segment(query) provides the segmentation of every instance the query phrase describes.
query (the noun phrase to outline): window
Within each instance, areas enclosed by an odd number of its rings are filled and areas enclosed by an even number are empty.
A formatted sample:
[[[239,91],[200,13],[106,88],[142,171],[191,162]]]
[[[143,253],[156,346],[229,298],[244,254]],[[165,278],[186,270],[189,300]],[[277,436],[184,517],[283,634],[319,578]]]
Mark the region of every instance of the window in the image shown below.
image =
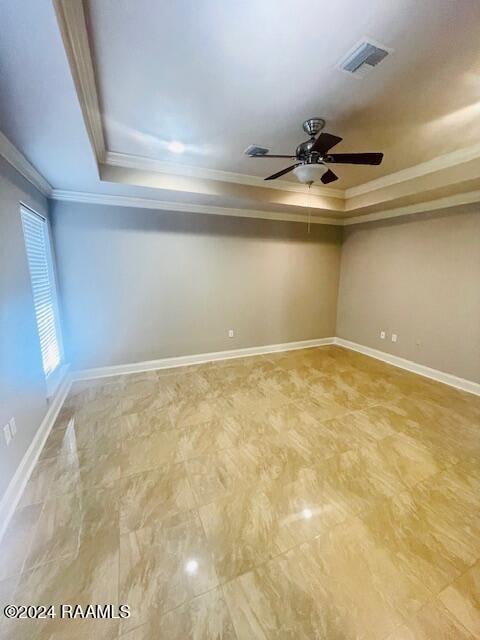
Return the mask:
[[[25,245],[32,286],[34,306],[38,330],[43,367],[47,383],[48,396],[52,394],[56,385],[62,357],[61,339],[59,321],[56,287],[52,261],[48,223],[44,217],[21,205],[21,214]]]

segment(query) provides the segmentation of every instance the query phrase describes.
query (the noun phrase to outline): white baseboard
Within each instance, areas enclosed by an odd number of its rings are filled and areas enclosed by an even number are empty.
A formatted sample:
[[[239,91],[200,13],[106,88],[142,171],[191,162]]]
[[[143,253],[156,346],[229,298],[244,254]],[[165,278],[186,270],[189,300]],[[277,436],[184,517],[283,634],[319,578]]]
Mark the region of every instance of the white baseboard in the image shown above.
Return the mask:
[[[480,384],[473,381],[467,380],[439,370],[434,369],[388,353],[337,337],[334,341],[335,344],[383,361],[395,366],[462,390],[476,395],[480,395]]]
[[[334,344],[335,337],[324,338],[277,344],[252,347],[175,357],[166,358],[123,365],[117,365],[90,369],[78,370],[72,374],[73,380],[85,380],[155,370],[160,369],[181,367],[215,361],[289,351]]]
[[[72,373],[72,380],[84,380],[136,373],[154,370],[180,367],[222,360],[267,354],[335,344],[361,353],[401,368],[460,389],[476,395],[480,395],[480,384],[431,368],[397,356],[337,337],[324,338],[238,349],[166,358],[122,365],[118,365],[80,370]]]
[[[66,375],[50,405],[27,451],[21,461],[0,503],[0,541],[4,533],[18,503],[60,410],[68,394],[73,380],[84,380],[160,369],[180,367],[208,362],[323,346],[335,344],[383,361],[395,366],[480,396],[480,384],[387,353],[337,337],[331,337],[278,344],[243,348],[232,350],[166,358],[143,362],[77,371]]]
[[[68,394],[71,384],[71,378],[68,373],[68,367],[66,367],[63,381],[59,385],[57,393],[52,398],[46,413],[31,443],[21,461],[0,502],[0,541],[5,532],[12,516],[20,500],[24,490],[60,410]]]

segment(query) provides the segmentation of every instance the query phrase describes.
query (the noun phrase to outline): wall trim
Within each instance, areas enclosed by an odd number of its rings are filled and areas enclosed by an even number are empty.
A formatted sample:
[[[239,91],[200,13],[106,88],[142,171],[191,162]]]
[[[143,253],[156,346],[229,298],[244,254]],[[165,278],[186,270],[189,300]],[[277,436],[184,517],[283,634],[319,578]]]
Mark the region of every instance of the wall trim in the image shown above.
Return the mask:
[[[52,191],[52,187],[47,181],[27,159],[4,134],[0,131],[0,155],[24,177],[44,195],[48,197]]]
[[[337,189],[315,185],[308,187],[298,182],[291,182],[283,181],[279,184],[265,181],[262,177],[226,171],[159,161],[153,158],[131,154],[107,151],[105,163],[109,165],[140,170],[153,171],[159,173],[226,182],[263,188],[329,197],[343,200],[345,192],[343,189]]]
[[[106,151],[99,97],[97,90],[94,65],[88,33],[87,22],[88,18],[86,4],[83,0],[74,1],[68,0],[54,0],[54,5],[60,30],[80,104],[87,131],[97,162],[102,162],[105,157]]]
[[[276,212],[247,209],[243,209],[187,203],[171,202],[145,198],[117,195],[97,194],[53,189],[50,197],[54,200],[127,207],[152,209],[170,212],[183,212],[247,218],[252,218],[307,223],[309,219],[307,215],[281,212]],[[340,219],[312,214],[310,221],[314,224],[322,224],[342,226],[344,222]]]
[[[119,365],[80,370],[72,372],[73,381],[86,380],[156,370],[181,367],[223,360],[233,359],[308,348],[330,345],[334,344],[335,337],[323,338],[242,348],[230,350],[164,358],[155,360]]]
[[[456,207],[480,202],[480,190],[456,194],[437,199],[374,213],[343,218],[342,223],[346,226],[410,215],[417,213],[422,213],[430,211]]]
[[[323,338],[275,344],[166,358],[142,362],[81,370],[69,373],[67,366],[64,378],[43,419],[31,443],[23,457],[0,502],[0,542],[6,530],[51,430],[69,392],[72,382],[169,368],[174,368],[209,362],[304,349],[334,344],[364,354],[392,365],[470,393],[480,396],[480,384],[388,353],[338,337]]]
[[[103,118],[97,85],[99,81],[96,75],[94,55],[89,36],[89,21],[88,6],[86,0],[75,2],[68,0],[54,0],[57,17],[87,130],[96,160],[97,168],[101,177],[101,165],[119,168],[156,173],[162,177],[169,176],[181,176],[192,179],[218,181],[280,191],[284,191],[286,200],[288,192],[305,193],[302,185],[284,180],[271,184],[267,183],[260,177],[226,171],[159,161],[154,158],[107,150],[104,133]],[[343,189],[314,185],[309,194],[338,200],[332,211],[339,213],[356,210],[347,208],[350,199],[378,190],[390,187],[469,162],[480,159],[480,143],[472,146],[438,156],[432,159],[349,188]],[[370,218],[364,217],[363,221],[406,215],[412,212],[400,210],[396,214],[392,212],[386,215],[376,214],[379,218]],[[128,177],[117,181],[122,184],[129,184]],[[417,196],[425,191],[419,187],[414,190]],[[361,222],[350,217],[348,224],[355,224]],[[388,203],[388,197],[384,196],[383,202]],[[428,210],[421,207],[420,211]]]
[[[445,372],[422,365],[413,361],[408,360],[395,355],[347,340],[342,338],[336,337],[333,342],[339,346],[352,350],[385,362],[392,365],[462,390],[480,396],[480,383],[461,378]]]
[[[411,372],[434,380],[476,395],[480,395],[480,384],[385,352],[338,337],[323,338],[270,345],[266,345],[182,356],[171,357],[122,365],[117,365],[73,371],[71,375],[72,381],[87,380],[120,375],[187,366],[211,362],[296,350],[330,345],[334,344],[366,355]]]
[[[432,159],[392,173],[344,190],[346,199],[362,195],[380,189],[391,186],[433,173],[441,170],[453,167],[466,162],[480,158],[480,143],[472,146],[454,151],[449,153],[440,155]]]
[[[68,367],[67,367],[63,381],[59,387],[57,392],[49,404],[47,411],[36,432],[28,448],[20,462],[0,502],[0,541],[6,530],[16,508],[22,496],[24,490],[51,430],[68,394],[71,384],[71,377],[68,372]]]
[[[309,220],[307,215],[281,212],[275,212],[251,209],[243,209],[187,203],[171,202],[139,197],[118,195],[100,194],[52,189],[49,195],[54,200],[137,208],[143,208],[166,211],[171,213],[180,212],[273,220],[305,223]],[[312,224],[319,224],[339,226],[348,226],[398,217],[404,217],[415,214],[473,204],[480,201],[480,190],[457,194],[438,199],[374,213],[345,217],[333,217],[312,215],[310,220]]]
[[[94,379],[169,368],[174,368],[216,361],[246,357],[330,345],[334,344],[383,361],[392,365],[476,395],[480,395],[480,384],[414,362],[397,356],[337,337],[324,338],[244,348],[199,354],[165,358],[156,360],[80,370],[72,372],[72,381]]]

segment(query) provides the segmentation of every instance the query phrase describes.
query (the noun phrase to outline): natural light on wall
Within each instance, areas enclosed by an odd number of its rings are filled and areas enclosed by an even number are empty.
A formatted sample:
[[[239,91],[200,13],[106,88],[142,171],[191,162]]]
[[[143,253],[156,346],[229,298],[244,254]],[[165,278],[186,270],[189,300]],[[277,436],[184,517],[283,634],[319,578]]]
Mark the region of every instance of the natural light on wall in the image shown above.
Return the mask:
[[[61,345],[56,290],[47,220],[33,211],[22,206],[21,214],[25,245],[31,280],[34,306],[38,330],[43,367],[48,386],[49,381],[58,369],[61,362]]]

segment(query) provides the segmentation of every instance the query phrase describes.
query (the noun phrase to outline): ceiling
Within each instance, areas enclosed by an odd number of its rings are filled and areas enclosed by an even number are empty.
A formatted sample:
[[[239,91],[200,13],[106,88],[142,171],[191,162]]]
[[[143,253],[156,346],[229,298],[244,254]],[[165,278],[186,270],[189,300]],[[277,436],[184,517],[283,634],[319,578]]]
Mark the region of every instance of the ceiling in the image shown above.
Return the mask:
[[[480,189],[480,151],[478,132],[480,125],[480,2],[473,0],[383,0],[323,2],[319,0],[245,0],[239,4],[222,0],[134,0],[22,0],[2,0],[2,38],[0,42],[0,129],[56,190],[141,197],[168,202],[303,215],[310,207],[316,215],[337,218],[367,215],[387,209],[397,210],[430,200],[459,196]],[[334,151],[384,151],[384,164],[375,167],[335,166],[339,180],[330,187],[314,187],[310,192],[290,174],[270,185],[261,178],[286,166],[289,160],[254,160],[242,153],[251,142],[271,148],[272,153],[291,153],[305,137],[300,124],[311,115],[327,119],[326,130],[344,138]],[[334,65],[363,37],[370,37],[394,51],[362,80],[340,71]],[[173,139],[185,144],[184,154],[174,154],[167,149]]]
[[[385,0],[321,2],[317,0],[246,0],[236,3],[219,0],[160,2],[153,0],[89,0],[91,31],[108,149],[203,167],[261,176],[285,166],[285,160],[271,160],[267,166],[242,154],[251,142],[270,147],[274,153],[291,153],[306,136],[300,127],[306,118],[318,115],[327,119],[327,130],[345,138],[335,151],[383,151],[386,157],[382,167],[337,167],[343,189],[475,143],[478,137],[471,124],[480,122],[480,2],[441,0]],[[334,68],[341,57],[366,34],[396,51],[362,81]],[[167,142],[180,139],[188,146],[181,158],[168,152]],[[464,109],[464,117],[452,123],[453,129],[446,136],[447,116]]]

